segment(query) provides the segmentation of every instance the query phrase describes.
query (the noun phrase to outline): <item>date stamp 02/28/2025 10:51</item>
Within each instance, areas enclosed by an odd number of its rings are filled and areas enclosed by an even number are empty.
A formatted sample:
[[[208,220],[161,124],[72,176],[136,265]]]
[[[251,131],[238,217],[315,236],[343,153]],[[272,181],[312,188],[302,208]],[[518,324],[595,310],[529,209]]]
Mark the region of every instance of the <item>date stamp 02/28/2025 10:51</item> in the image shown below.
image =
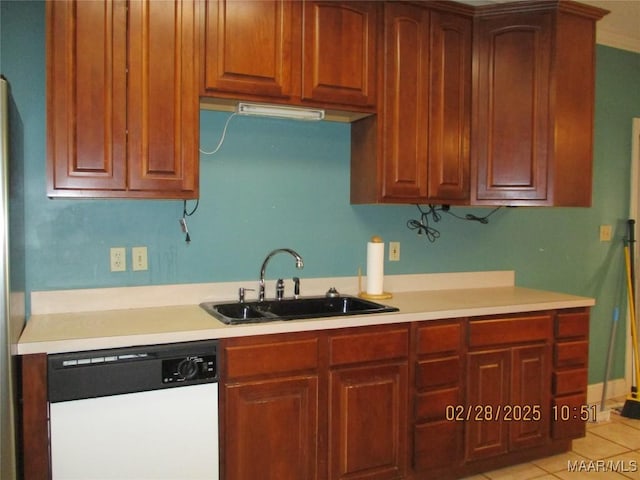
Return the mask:
[[[445,418],[449,421],[480,421],[484,422],[499,421],[541,421],[544,411],[540,405],[447,405],[445,411]],[[554,422],[563,421],[596,421],[596,405],[580,405],[580,406],[558,405],[553,405],[551,409],[551,418]]]

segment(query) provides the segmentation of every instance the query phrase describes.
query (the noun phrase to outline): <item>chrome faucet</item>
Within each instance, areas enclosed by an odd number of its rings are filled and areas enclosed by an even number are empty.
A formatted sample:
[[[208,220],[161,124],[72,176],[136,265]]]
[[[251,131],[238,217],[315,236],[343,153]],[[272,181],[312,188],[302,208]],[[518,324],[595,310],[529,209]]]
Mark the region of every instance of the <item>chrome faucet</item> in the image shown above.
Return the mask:
[[[298,253],[291,249],[286,248],[282,248],[271,251],[264,260],[262,264],[260,272],[259,291],[259,301],[264,301],[265,295],[265,279],[264,281],[266,267],[270,259],[276,254],[280,252],[288,253],[294,257],[296,261],[296,268],[301,270],[304,266],[303,259]]]

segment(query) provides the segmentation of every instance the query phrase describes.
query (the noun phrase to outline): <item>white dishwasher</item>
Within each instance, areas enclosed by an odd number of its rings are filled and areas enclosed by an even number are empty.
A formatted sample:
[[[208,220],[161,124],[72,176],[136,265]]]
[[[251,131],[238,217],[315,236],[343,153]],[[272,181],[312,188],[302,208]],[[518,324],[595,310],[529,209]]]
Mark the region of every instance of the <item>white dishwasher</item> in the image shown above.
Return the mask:
[[[219,479],[218,431],[218,379],[216,358],[217,340],[146,346],[48,355],[48,374],[50,414],[51,466],[53,480],[142,480],[151,479],[184,480]]]

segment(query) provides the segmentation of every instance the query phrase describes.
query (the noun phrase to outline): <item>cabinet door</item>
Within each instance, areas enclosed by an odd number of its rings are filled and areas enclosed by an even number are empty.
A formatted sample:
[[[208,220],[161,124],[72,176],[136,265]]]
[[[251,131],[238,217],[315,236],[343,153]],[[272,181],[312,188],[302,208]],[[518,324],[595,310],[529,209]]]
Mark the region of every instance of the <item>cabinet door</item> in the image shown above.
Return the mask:
[[[329,410],[329,479],[387,479],[404,478],[406,470],[407,404],[407,364],[403,363],[391,365],[379,365],[338,369],[330,373]]]
[[[303,3],[303,34],[302,99],[356,106],[374,106],[376,99],[376,86],[377,24],[380,4],[376,2],[308,0]]]
[[[429,44],[429,12],[421,7],[402,4],[387,3],[385,7],[384,52],[385,59],[384,106],[378,121],[383,122],[383,188],[382,197],[387,201],[403,201],[415,203],[426,200],[428,195],[427,176],[428,149],[429,75],[428,68],[430,55]]]
[[[471,22],[468,18],[440,12],[432,12],[417,6],[390,3],[385,6],[385,26],[384,41],[385,57],[384,108],[382,117],[384,142],[383,153],[384,172],[383,195],[384,200],[415,203],[436,201],[459,202],[469,198],[469,163],[471,75]]]
[[[300,91],[301,23],[301,3],[288,0],[257,0],[250,1],[208,0],[205,7],[205,50],[204,54],[205,74],[205,90],[251,94],[285,98]]]
[[[551,391],[550,348],[547,344],[514,348],[512,352],[512,390],[509,405],[511,410],[508,418],[510,430],[510,450],[543,445],[549,436],[550,406]]]
[[[53,196],[82,196],[82,190],[124,190],[126,186],[126,71],[127,18],[126,1],[85,1],[46,2],[47,32],[47,170],[48,195]]]
[[[168,2],[138,1],[129,3],[129,79],[127,99],[128,113],[129,187],[131,191],[157,192],[158,197],[194,198],[198,195],[199,105],[197,75],[198,70],[196,20],[196,2],[175,0]]]
[[[318,381],[316,376],[304,376],[243,383],[225,387],[224,412],[226,425],[222,442],[225,478],[236,480],[293,480],[317,478],[318,406]]]
[[[466,460],[475,460],[507,453],[509,445],[508,437],[509,431],[509,426],[507,422],[499,421],[484,421],[485,415],[491,416],[497,412],[497,405],[509,405],[511,388],[511,351],[507,349],[489,351],[475,352],[468,354],[467,401],[467,411],[470,415],[469,420],[465,422],[466,428]]]
[[[537,13],[523,13],[479,18],[476,25],[474,43],[477,72],[475,76],[473,133],[474,137],[472,199],[476,203],[502,201],[516,205],[519,201],[544,203],[548,198],[550,187],[547,182],[551,143],[549,94],[551,59],[551,12]]]
[[[429,201],[459,201],[468,200],[470,193],[469,177],[470,161],[471,81],[471,20],[462,16],[433,11],[430,17],[430,83],[428,161],[428,193]]]

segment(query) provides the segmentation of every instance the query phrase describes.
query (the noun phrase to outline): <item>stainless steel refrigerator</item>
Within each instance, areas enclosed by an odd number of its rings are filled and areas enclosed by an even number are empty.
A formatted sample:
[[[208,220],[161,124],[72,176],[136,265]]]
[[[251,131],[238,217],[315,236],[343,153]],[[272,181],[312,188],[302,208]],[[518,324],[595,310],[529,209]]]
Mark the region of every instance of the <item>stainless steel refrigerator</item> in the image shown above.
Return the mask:
[[[0,478],[10,480],[18,476],[17,457],[17,370],[16,345],[20,334],[25,324],[24,215],[23,189],[24,185],[22,146],[21,142],[22,134],[20,117],[11,99],[9,84],[4,78],[0,78]]]

